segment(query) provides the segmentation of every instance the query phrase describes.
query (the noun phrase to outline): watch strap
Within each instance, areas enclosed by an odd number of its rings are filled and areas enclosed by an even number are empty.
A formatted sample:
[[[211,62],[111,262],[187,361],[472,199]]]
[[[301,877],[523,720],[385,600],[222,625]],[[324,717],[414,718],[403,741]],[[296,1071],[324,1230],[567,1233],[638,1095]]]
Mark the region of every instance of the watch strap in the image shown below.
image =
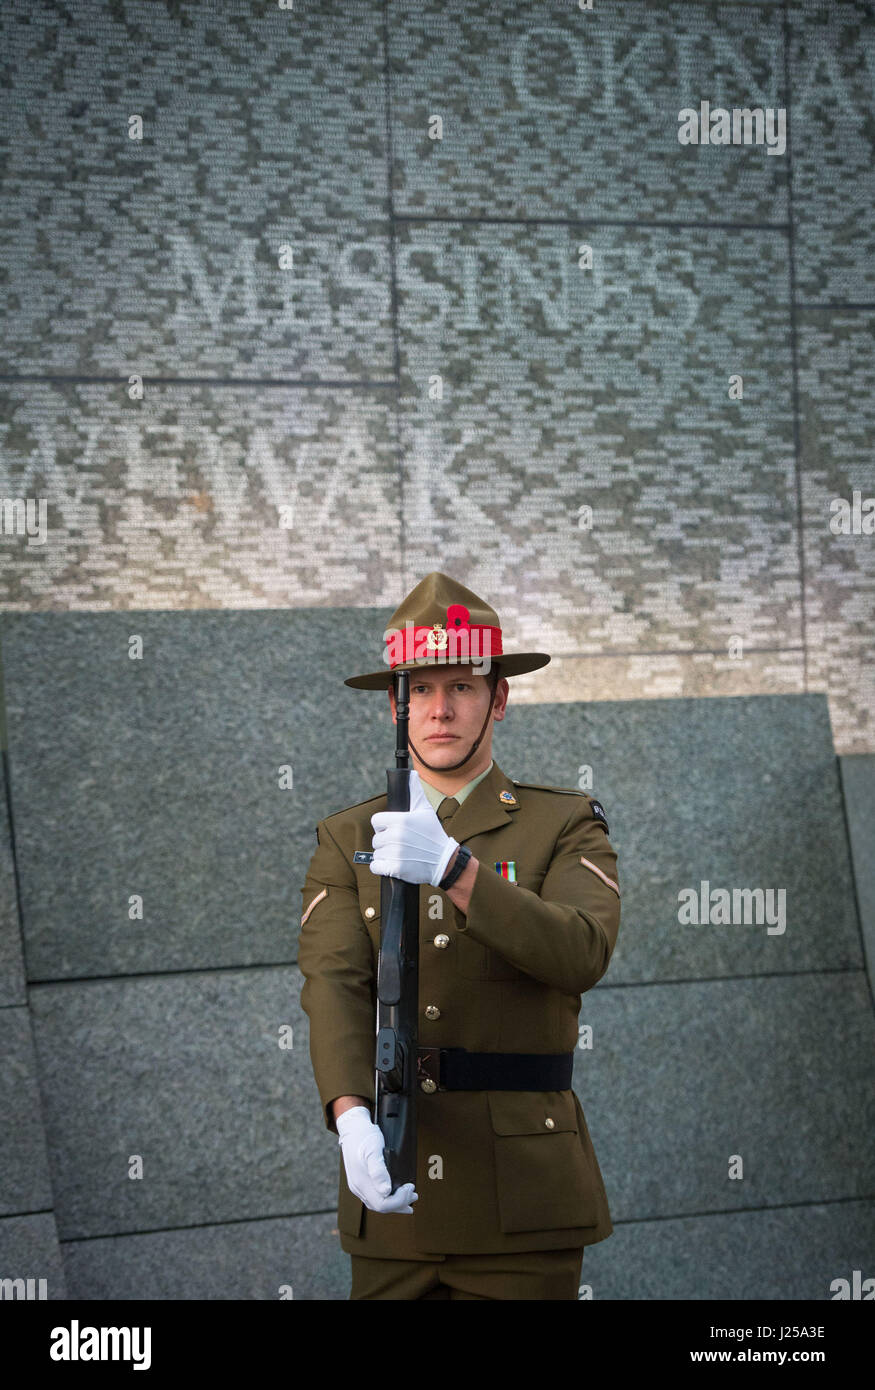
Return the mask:
[[[440,882],[439,886],[442,890],[446,890],[454,884],[464,870],[468,862],[472,856],[472,851],[465,846],[460,846],[453,866]]]

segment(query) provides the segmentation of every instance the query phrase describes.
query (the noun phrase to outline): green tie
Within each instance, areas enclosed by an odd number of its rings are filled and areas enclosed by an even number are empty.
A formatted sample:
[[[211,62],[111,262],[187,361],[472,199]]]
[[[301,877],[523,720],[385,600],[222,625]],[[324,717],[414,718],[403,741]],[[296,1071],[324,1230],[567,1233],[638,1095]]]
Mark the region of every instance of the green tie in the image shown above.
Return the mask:
[[[446,797],[440,805],[437,814],[442,825],[446,823],[455,813],[459,809],[460,803],[453,797]]]

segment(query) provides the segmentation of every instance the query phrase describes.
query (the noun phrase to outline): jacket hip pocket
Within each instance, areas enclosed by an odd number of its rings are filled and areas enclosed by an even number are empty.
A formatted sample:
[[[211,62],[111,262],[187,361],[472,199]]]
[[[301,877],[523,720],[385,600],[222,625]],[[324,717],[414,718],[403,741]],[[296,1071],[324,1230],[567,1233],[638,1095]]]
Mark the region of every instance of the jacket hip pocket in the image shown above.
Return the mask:
[[[589,1227],[599,1224],[595,1181],[580,1136],[573,1091],[559,1092],[487,1092],[493,1131],[497,1195],[501,1230],[506,1233]]]
[[[364,1206],[363,1202],[351,1192],[347,1183],[343,1156],[341,1151],[340,1158],[340,1165],[338,1199],[338,1229],[345,1234],[354,1237],[359,1237],[360,1233]]]

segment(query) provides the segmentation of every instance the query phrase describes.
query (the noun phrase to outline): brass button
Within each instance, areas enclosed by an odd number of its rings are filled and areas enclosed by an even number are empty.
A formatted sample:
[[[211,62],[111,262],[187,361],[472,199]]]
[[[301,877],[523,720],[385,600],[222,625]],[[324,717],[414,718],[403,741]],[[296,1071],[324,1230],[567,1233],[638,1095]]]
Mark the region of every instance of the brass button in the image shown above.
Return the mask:
[[[425,1079],[420,1083],[422,1091],[430,1094],[436,1090],[436,1083],[431,1079]]]
[[[545,1121],[545,1125],[548,1129],[552,1129],[555,1127],[555,1123],[553,1119],[548,1116]]]
[[[368,918],[373,918],[376,911],[374,907],[370,906],[365,909],[365,916]]]
[[[438,1006],[434,1005],[428,1005],[425,1009],[425,1014],[428,1019],[433,1020],[440,1018],[441,1012]]]
[[[445,934],[438,934],[434,939],[433,943],[436,948],[441,949],[445,949],[449,944],[449,937]]]

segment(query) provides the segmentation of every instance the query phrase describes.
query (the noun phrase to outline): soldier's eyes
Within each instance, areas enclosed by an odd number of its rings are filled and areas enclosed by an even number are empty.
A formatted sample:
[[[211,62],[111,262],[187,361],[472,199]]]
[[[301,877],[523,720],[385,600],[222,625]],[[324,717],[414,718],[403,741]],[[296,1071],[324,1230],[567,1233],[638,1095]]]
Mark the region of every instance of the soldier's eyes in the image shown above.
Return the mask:
[[[451,683],[456,688],[460,688],[468,690],[472,688],[469,683],[461,682]],[[428,688],[423,685],[417,685],[411,688],[414,692],[426,689]]]

